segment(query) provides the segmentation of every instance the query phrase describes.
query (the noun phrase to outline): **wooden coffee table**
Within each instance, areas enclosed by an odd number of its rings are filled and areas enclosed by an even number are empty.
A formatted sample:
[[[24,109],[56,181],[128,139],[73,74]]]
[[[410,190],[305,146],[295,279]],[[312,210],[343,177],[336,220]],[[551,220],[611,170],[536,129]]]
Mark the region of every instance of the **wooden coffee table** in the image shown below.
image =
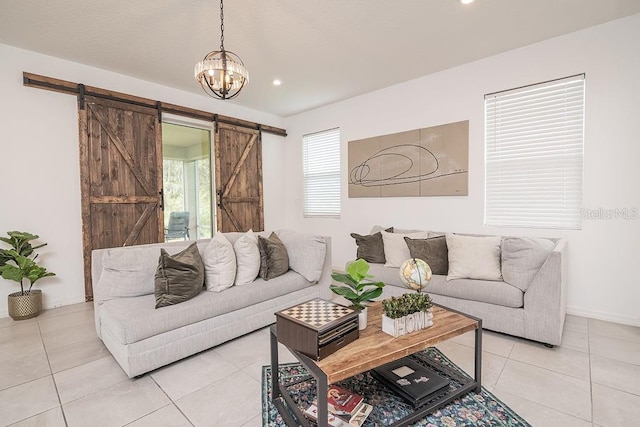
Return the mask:
[[[436,400],[418,408],[406,417],[391,425],[396,426],[404,426],[413,423],[470,391],[481,393],[482,320],[445,307],[433,305],[434,323],[431,327],[396,338],[383,332],[381,328],[381,302],[375,302],[368,307],[368,327],[361,331],[358,339],[320,361],[315,361],[297,351],[289,349],[316,380],[318,415],[318,427],[327,427],[327,389],[328,385],[420,351],[446,340],[475,329],[475,366],[474,379]],[[272,399],[287,426],[310,426],[311,424],[303,415],[284,386],[279,383],[277,327],[272,325],[270,331],[272,385]],[[293,418],[289,411],[294,414]]]

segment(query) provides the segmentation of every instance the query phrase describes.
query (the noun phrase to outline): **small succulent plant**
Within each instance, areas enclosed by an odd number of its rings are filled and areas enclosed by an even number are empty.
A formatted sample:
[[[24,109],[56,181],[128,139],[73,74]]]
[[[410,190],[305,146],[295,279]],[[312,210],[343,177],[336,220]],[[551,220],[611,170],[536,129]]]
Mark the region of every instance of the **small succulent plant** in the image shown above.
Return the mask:
[[[400,318],[410,314],[422,311],[428,311],[432,306],[432,300],[428,294],[420,292],[405,293],[399,297],[393,297],[382,301],[382,306],[384,314],[388,317],[392,319]]]

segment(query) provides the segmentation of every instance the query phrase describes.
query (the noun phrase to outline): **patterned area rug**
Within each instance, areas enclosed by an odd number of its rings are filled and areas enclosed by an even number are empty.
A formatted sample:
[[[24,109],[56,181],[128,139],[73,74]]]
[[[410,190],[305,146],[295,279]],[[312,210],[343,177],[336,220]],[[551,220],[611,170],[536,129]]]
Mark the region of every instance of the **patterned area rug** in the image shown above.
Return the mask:
[[[457,426],[499,426],[520,427],[531,426],[526,421],[484,388],[480,394],[471,392],[412,425],[429,427],[442,426],[452,427]],[[368,371],[337,383],[343,387],[363,396],[366,402],[374,406],[374,410],[366,420],[364,427],[386,426],[403,417],[413,411],[412,407],[376,380]],[[287,384],[287,388],[300,408],[307,408],[315,398],[315,382],[299,363],[280,364],[280,379],[283,384]],[[262,399],[263,427],[279,427],[285,425],[275,406],[271,402],[271,366],[264,366],[262,378]],[[430,365],[435,362],[451,369],[450,373],[454,373],[469,378],[466,374],[438,350],[432,347],[413,356],[415,360],[426,365]],[[450,387],[455,388],[459,386],[454,375],[446,375],[452,380]]]

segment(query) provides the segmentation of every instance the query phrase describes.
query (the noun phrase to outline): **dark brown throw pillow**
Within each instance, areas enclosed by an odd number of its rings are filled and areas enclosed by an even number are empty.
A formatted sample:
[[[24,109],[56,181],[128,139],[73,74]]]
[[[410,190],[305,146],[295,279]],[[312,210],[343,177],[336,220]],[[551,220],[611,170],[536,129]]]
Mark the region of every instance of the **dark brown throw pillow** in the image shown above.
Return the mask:
[[[370,263],[385,263],[386,261],[382,236],[380,232],[378,232],[371,235],[360,235],[355,233],[351,233],[350,236],[354,238],[358,247],[356,258],[361,258]],[[385,230],[387,232],[393,232],[393,226]]]
[[[258,235],[258,246],[260,254],[260,265],[259,276],[266,281],[284,274],[289,270],[289,260],[286,248],[282,242],[276,234],[272,232],[268,239]]]
[[[412,258],[418,258],[424,260],[430,267],[433,274],[442,275],[447,275],[449,267],[448,264],[448,250],[445,236],[440,236],[438,237],[423,239],[412,239],[408,237],[404,238],[408,247]]]
[[[162,307],[177,304],[192,298],[199,294],[203,288],[204,282],[204,264],[195,242],[184,250],[174,255],[169,255],[163,248],[161,251],[159,262],[155,275],[155,289],[156,309]]]

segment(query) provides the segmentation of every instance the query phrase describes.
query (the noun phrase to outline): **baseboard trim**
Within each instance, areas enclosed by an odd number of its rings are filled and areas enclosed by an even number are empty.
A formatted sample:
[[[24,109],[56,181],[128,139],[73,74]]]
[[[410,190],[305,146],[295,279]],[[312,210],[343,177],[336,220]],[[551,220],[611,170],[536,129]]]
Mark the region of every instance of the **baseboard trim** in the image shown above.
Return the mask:
[[[633,326],[640,327],[640,319],[617,315],[615,314],[593,310],[589,310],[577,307],[567,306],[567,314],[590,318],[622,324],[627,325]]]

